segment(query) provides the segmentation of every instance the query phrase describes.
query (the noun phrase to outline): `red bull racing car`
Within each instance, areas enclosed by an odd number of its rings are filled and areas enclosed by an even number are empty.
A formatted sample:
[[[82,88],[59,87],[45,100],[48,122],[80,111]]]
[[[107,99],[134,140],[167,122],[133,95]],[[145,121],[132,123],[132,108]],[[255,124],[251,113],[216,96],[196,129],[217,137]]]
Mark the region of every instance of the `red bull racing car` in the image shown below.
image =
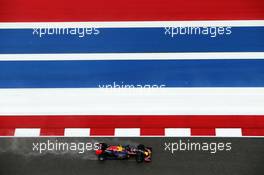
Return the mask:
[[[137,163],[145,162],[151,162],[152,156],[152,148],[150,147],[145,147],[144,145],[140,144],[136,147],[132,147],[128,145],[123,146],[121,145],[116,145],[118,146],[112,145],[108,145],[105,143],[101,143],[99,144],[99,148],[100,149],[96,150],[96,155],[98,156],[98,160],[101,161],[103,161],[109,159],[117,159],[121,160],[128,159],[134,157]]]

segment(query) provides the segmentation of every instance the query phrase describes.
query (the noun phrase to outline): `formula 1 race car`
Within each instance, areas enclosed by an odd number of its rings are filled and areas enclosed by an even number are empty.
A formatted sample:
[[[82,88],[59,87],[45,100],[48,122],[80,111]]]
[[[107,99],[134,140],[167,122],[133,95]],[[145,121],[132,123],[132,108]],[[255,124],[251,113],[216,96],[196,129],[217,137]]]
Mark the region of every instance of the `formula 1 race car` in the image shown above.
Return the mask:
[[[134,157],[137,163],[145,162],[151,162],[152,156],[152,148],[150,147],[145,147],[144,145],[140,144],[136,147],[132,147],[128,145],[123,146],[121,145],[116,146],[112,145],[108,145],[105,143],[101,143],[99,144],[99,148],[100,149],[96,150],[96,155],[98,156],[98,160],[101,161],[103,161],[107,159],[117,159],[121,160],[128,159],[132,157]]]

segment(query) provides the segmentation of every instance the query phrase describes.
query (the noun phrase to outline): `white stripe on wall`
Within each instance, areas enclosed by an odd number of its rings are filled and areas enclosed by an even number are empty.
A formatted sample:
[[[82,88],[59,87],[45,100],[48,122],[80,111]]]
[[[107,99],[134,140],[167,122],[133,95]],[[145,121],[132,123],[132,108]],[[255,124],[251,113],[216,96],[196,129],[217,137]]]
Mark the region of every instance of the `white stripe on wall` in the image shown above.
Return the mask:
[[[228,26],[236,27],[249,26],[264,26],[264,20],[218,20],[212,21],[214,20],[209,20],[207,21],[147,21],[113,22],[4,22],[0,23],[0,29],[4,29],[33,28],[86,28],[90,27],[105,28],[129,28],[138,27],[136,28],[143,27],[184,27],[188,26],[193,27],[200,27],[213,26],[217,27]]]
[[[69,137],[89,137],[90,135],[90,128],[65,128],[64,132],[64,136]]]
[[[219,137],[240,137],[242,136],[242,132],[241,128],[216,128],[216,136]]]
[[[40,136],[40,129],[38,128],[17,128],[18,129],[15,129],[14,137],[15,136],[16,137],[36,137]]]
[[[44,61],[53,60],[203,60],[226,59],[264,59],[264,52],[215,52],[207,53],[199,52],[197,53],[101,53],[93,54],[95,53],[87,54],[0,54],[0,61],[33,61],[46,60]]]
[[[31,88],[27,89],[0,89],[0,115],[264,115],[264,110],[263,106],[264,102],[264,88],[163,88],[147,89],[137,88],[131,89],[119,88],[110,88],[106,89],[98,88],[90,88],[62,89],[50,88],[36,89]]]
[[[115,136],[118,137],[133,137],[140,136],[140,128],[116,128],[115,131]]]
[[[181,137],[185,137],[186,135],[186,137],[191,136],[191,132],[190,128],[165,128],[165,136],[172,137],[177,136]]]

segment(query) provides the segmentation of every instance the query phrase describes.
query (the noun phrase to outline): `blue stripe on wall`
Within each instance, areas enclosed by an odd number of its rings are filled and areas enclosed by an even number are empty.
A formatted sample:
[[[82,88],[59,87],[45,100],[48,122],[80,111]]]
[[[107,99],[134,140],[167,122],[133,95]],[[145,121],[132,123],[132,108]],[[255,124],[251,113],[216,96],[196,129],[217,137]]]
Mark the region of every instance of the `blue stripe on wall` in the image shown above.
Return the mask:
[[[1,40],[0,45],[0,53],[123,53],[136,52],[140,53],[147,52],[239,52],[243,51],[248,52],[264,52],[264,27],[232,27],[232,34],[228,35],[220,35],[214,38],[202,35],[179,35],[172,38],[164,34],[164,28],[100,28],[100,35],[94,35],[81,38],[75,35],[74,36],[64,35],[57,35],[43,36],[40,38],[35,35],[32,35],[33,31],[32,29],[0,29],[0,36]]]
[[[85,88],[94,88],[105,85],[116,83],[122,85],[164,85],[167,87],[264,87],[264,60],[179,60],[167,61],[163,60],[139,61],[68,61],[0,61],[0,88]]]

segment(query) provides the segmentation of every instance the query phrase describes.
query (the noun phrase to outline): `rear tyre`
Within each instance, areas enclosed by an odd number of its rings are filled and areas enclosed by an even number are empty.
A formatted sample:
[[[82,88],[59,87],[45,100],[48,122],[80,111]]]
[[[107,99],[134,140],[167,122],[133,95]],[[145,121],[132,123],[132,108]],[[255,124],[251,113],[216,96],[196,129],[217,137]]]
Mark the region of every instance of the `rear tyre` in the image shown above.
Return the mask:
[[[101,150],[106,150],[108,146],[106,143],[101,143]]]
[[[99,155],[98,156],[98,160],[100,161],[104,161],[105,159],[105,155],[103,154]]]

